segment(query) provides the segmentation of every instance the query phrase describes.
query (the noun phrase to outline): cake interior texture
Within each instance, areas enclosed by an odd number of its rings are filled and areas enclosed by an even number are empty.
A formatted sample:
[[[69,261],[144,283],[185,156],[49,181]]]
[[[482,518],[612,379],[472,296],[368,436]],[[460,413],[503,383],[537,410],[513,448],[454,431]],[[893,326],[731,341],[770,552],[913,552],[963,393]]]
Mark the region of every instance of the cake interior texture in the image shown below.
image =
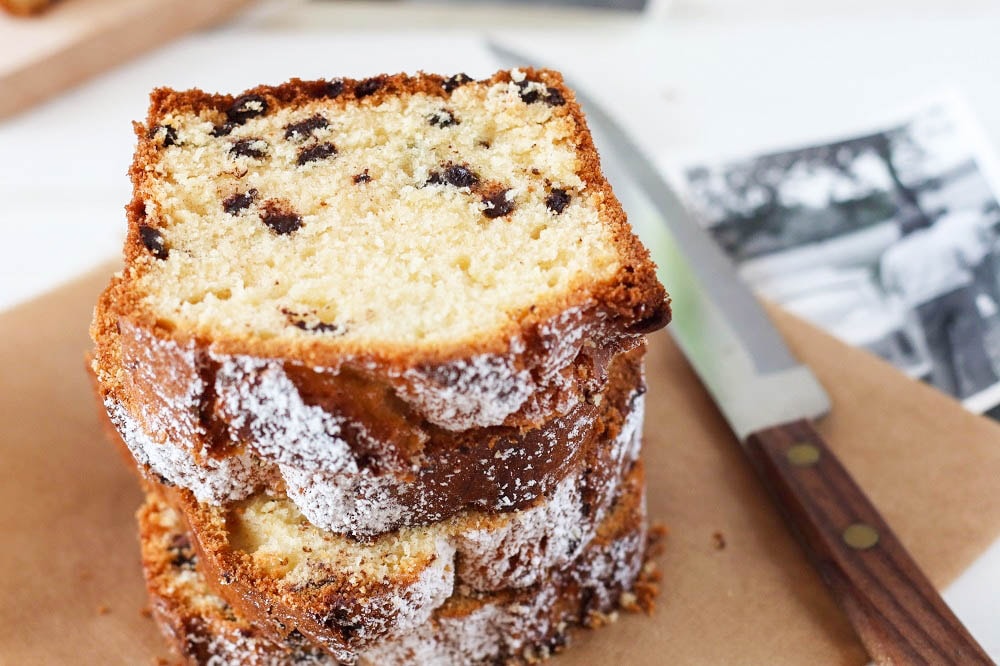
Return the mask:
[[[245,95],[228,111],[177,104],[145,130],[152,157],[145,166],[140,239],[149,252],[141,258],[136,284],[145,304],[164,326],[261,338],[323,336],[353,343],[411,348],[472,339],[484,332],[515,329],[521,317],[547,305],[552,312],[585,299],[590,288],[613,279],[622,265],[621,224],[608,224],[608,190],[588,181],[597,161],[581,118],[570,111],[570,91],[527,80],[516,70],[509,76],[458,85],[446,94],[417,85],[395,94],[349,95],[279,104],[260,95]]]
[[[236,504],[227,516],[226,522],[230,531],[232,547],[249,555],[260,569],[275,578],[284,580],[291,587],[308,584],[328,570],[341,571],[346,583],[360,584],[364,581],[381,581],[423,570],[440,557],[444,537],[443,530],[420,528],[404,528],[363,543],[313,527],[287,498],[260,495]]]

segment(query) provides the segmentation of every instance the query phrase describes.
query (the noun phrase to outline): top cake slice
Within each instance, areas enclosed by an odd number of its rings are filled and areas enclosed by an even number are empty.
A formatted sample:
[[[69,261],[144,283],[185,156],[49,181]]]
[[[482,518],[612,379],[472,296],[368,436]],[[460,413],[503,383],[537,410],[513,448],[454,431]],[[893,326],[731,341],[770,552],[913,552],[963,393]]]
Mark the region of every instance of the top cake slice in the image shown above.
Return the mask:
[[[106,326],[123,319],[181,343],[209,343],[214,354],[281,358],[312,367],[392,368],[393,376],[417,367],[425,374],[406,381],[446,385],[456,379],[431,372],[459,359],[503,357],[507,372],[533,372],[537,381],[567,365],[588,337],[603,343],[657,329],[669,319],[668,301],[645,249],[634,236],[605,178],[579,106],[556,71],[515,69],[478,82],[463,76],[380,76],[362,80],[292,81],[276,87],[259,87],[236,97],[161,89],[153,92],[148,122],[137,126],[139,145],[131,173],[135,188],[125,252],[126,270],[111,288]],[[461,422],[473,426],[502,422],[502,416]],[[497,374],[489,366],[474,373]]]

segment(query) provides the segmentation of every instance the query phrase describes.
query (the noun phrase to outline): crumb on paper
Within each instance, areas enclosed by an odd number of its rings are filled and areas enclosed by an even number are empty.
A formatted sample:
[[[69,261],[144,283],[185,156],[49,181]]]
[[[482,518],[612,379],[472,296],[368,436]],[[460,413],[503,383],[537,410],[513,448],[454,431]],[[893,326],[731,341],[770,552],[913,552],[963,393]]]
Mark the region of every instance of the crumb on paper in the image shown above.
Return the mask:
[[[152,618],[152,608],[149,606],[144,606],[139,609],[139,615],[145,618],[150,619]]]
[[[109,606],[105,604],[102,604],[97,607],[97,614],[102,616],[107,615],[112,611]]]
[[[712,534],[712,538],[713,546],[716,550],[723,550],[726,548],[727,544],[724,534],[720,531],[717,531]]]
[[[662,577],[661,572],[654,561],[647,559],[640,572],[631,592],[623,593],[619,599],[619,604],[624,611],[635,613],[642,612],[650,616],[655,609],[655,602],[660,592],[660,587],[659,583]]]
[[[619,615],[617,611],[613,611],[606,613],[591,610],[587,615],[583,623],[587,628],[599,628],[617,622]]]
[[[664,547],[664,543],[669,533],[669,529],[662,523],[656,522],[651,524],[648,532],[646,548],[646,555],[647,559],[659,556],[663,551]]]

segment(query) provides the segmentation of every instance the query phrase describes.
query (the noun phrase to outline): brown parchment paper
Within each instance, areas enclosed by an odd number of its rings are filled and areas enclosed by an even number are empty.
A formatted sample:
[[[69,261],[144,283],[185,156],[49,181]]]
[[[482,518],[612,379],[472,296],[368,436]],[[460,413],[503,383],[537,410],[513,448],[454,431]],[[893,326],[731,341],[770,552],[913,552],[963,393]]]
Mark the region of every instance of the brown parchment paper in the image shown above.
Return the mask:
[[[92,305],[112,268],[107,268],[0,316],[0,664],[151,664],[156,656],[168,656],[152,621],[140,613],[145,604],[133,515],[141,499],[136,482],[102,434],[82,363]],[[651,517],[670,526],[665,549],[657,560],[663,573],[662,592],[654,616],[624,615],[618,623],[598,631],[577,633],[572,647],[552,663],[561,665],[864,664],[865,656],[848,627],[772,509],[715,408],[667,336],[661,332],[651,339],[645,452]],[[796,352],[813,367],[833,397],[833,413],[818,426],[936,584],[946,585],[1000,534],[1000,428],[858,350],[849,349],[790,316],[774,313]],[[726,546],[719,550],[715,533],[722,534]]]

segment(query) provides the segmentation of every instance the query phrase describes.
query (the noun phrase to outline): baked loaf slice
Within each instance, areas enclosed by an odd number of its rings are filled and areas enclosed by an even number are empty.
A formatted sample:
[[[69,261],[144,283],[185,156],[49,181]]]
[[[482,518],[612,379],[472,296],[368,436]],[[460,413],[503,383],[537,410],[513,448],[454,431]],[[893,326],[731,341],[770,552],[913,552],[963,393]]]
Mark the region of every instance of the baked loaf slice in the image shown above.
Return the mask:
[[[574,561],[593,537],[623,488],[642,484],[638,462],[640,435],[632,429],[600,448],[590,463],[558,484],[550,495],[521,511],[494,514],[462,513],[440,523],[390,532],[363,542],[319,529],[309,523],[284,496],[262,494],[222,508],[196,502],[190,492],[174,488],[161,490],[183,511],[209,581],[228,602],[278,640],[295,630],[341,659],[390,633],[412,629],[424,623],[458,586],[482,592],[533,586]]]
[[[667,323],[669,306],[647,252],[632,233],[606,181],[579,106],[556,72],[513,70],[479,82],[458,76],[380,76],[362,80],[298,81],[250,90],[238,97],[161,89],[154,92],[131,172],[135,188],[124,255],[126,266],[99,301],[92,333],[97,345],[95,368],[104,392],[122,403],[147,434],[192,445],[192,455],[208,457],[233,447],[281,439],[351,465],[366,464],[406,476],[440,432],[499,426],[539,427],[603,390],[610,358],[639,344],[642,334]]]
[[[640,571],[645,545],[644,499],[641,474],[635,473],[593,539],[571,565],[529,588],[480,594],[456,592],[440,605],[426,622],[404,633],[392,634],[362,650],[339,652],[345,663],[359,662],[364,666],[389,666],[409,664],[440,666],[533,662],[566,644],[569,627],[587,623],[592,613],[607,613],[615,608],[621,595],[631,589]],[[177,654],[188,664],[241,664],[247,666],[329,666],[342,663],[295,632],[278,641],[219,597],[209,584],[180,513],[169,505],[162,496],[152,490],[138,513],[144,571],[151,597],[154,614]]]
[[[281,441],[265,449],[260,441],[228,455],[197,460],[186,445],[155,441],[113,396],[104,398],[109,415],[141,468],[157,479],[191,490],[197,501],[216,505],[247,498],[260,490],[284,491],[306,518],[317,527],[355,536],[374,536],[400,527],[434,523],[468,510],[499,512],[524,508],[553,490],[559,482],[583,467],[599,465],[598,459],[621,434],[626,442],[638,437],[641,428],[643,383],[642,362],[643,346],[616,358],[611,365],[607,389],[539,428],[524,432],[508,426],[445,434],[431,442],[409,480],[366,467],[324,466],[307,457],[308,447],[295,448],[299,441]]]

